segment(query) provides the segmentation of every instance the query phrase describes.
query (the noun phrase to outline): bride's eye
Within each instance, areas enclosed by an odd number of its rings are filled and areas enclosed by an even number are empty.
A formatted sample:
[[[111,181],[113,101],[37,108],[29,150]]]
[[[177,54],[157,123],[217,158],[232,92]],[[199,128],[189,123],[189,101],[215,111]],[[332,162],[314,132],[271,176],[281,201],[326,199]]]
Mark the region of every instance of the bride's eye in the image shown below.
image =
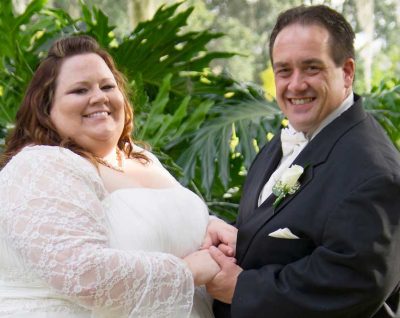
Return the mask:
[[[117,86],[113,84],[109,84],[102,86],[101,89],[107,91],[108,91],[113,89]]]
[[[77,88],[70,91],[71,94],[76,94],[80,95],[84,94],[89,90],[85,88]]]

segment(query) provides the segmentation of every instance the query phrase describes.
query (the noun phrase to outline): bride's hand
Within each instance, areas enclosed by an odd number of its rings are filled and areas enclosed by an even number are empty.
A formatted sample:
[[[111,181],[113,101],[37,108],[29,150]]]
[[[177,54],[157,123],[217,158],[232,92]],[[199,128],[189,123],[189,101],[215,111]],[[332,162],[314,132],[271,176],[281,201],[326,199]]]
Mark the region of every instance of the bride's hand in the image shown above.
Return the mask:
[[[236,253],[236,246],[237,234],[238,230],[233,226],[217,218],[212,218],[209,222],[204,240],[202,246],[203,249],[207,249],[211,246],[215,246],[219,248],[225,255],[230,257],[234,257]]]
[[[192,273],[194,279],[194,283],[196,286],[203,285],[211,281],[220,270],[220,267],[210,255],[208,250],[199,250],[185,257],[184,260],[187,264]]]

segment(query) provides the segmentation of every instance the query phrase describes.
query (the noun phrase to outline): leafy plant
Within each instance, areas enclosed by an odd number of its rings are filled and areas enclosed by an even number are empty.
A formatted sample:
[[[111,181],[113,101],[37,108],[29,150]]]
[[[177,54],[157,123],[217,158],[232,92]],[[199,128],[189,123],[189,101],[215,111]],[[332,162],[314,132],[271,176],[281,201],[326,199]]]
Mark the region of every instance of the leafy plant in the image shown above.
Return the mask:
[[[184,28],[193,8],[178,12],[179,3],[160,7],[152,20],[140,23],[132,32],[121,37],[115,35],[106,15],[96,7],[90,8],[81,2],[82,17],[75,20],[62,10],[47,8],[44,0],[33,0],[21,15],[14,14],[11,0],[2,0],[0,6],[0,44],[0,148],[7,129],[12,126],[18,106],[28,83],[37,64],[53,41],[60,36],[74,34],[87,34],[96,38],[100,44],[108,50],[128,79],[135,112],[135,138],[149,143],[162,161],[180,181],[191,188],[204,198],[212,211],[228,219],[235,219],[243,182],[248,168],[259,148],[267,142],[267,134],[275,131],[280,127],[282,119],[275,101],[267,101],[262,90],[255,84],[239,82],[226,74],[214,74],[209,67],[211,60],[229,58],[235,54],[228,52],[212,52],[207,50],[207,45],[223,35],[207,31],[185,32]],[[366,105],[382,124],[394,142],[399,146],[399,80],[393,84],[385,83],[366,96]]]
[[[89,34],[111,53],[120,69],[125,73],[130,84],[136,117],[136,137],[149,143],[177,177],[206,198],[215,211],[221,206],[231,208],[227,213],[223,207],[219,210],[231,219],[235,215],[238,199],[237,193],[243,178],[243,169],[256,153],[252,139],[256,135],[265,137],[265,125],[258,125],[261,119],[249,116],[249,108],[254,109],[256,103],[263,104],[262,93],[255,90],[254,86],[242,84],[225,75],[216,75],[208,70],[210,62],[217,58],[229,58],[235,54],[227,52],[209,52],[206,47],[207,43],[223,35],[207,31],[195,32],[182,32],[193,7],[177,13],[178,4],[160,7],[152,20],[140,23],[132,32],[118,39],[113,33],[114,27],[110,25],[107,16],[97,8],[90,8],[81,2],[82,18],[72,19],[65,11],[45,7],[46,0],[33,0],[21,15],[14,14],[11,0],[1,2],[0,25],[6,32],[1,32],[0,55],[2,63],[0,70],[0,125],[2,134],[12,124],[25,89],[37,64],[53,41],[60,36],[71,34]],[[255,116],[260,113],[270,119],[277,112],[264,104],[261,113],[252,112]],[[235,133],[240,138],[236,150],[230,148],[231,139]],[[251,134],[246,133],[246,127],[250,129]],[[241,109],[246,116],[239,115]],[[230,111],[225,113],[224,108]]]
[[[72,23],[72,19],[64,12],[54,9],[44,9],[45,0],[35,0],[30,3],[22,14],[18,15],[14,14],[11,0],[5,0],[0,3],[0,40],[0,56],[1,60],[0,69],[0,125],[3,129],[13,123],[17,109],[22,99],[23,94],[35,68],[39,61],[43,51],[49,46],[49,42],[64,33],[63,31],[69,32],[68,27],[66,27]]]
[[[364,97],[364,104],[366,108],[380,123],[396,147],[400,150],[400,79],[392,79],[383,81],[377,86],[373,87],[371,93],[365,96]]]

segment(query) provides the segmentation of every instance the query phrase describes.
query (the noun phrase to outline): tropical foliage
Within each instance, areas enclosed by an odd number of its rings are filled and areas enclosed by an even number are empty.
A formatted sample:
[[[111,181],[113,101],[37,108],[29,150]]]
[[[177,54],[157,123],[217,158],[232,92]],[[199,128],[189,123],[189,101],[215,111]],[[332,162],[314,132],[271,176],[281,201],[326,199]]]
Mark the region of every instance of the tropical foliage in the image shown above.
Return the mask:
[[[262,89],[255,84],[239,82],[225,73],[217,74],[211,71],[210,64],[214,59],[228,59],[235,54],[228,52],[207,51],[207,45],[223,35],[207,31],[183,31],[193,7],[178,11],[179,4],[160,7],[152,20],[140,23],[133,31],[121,36],[116,36],[107,16],[99,9],[81,4],[81,18],[74,19],[63,10],[46,7],[46,0],[33,0],[22,14],[15,14],[11,0],[5,0],[0,3],[0,39],[0,140],[12,126],[18,106],[35,67],[53,41],[58,37],[69,34],[87,34],[93,36],[111,53],[120,69],[124,72],[128,80],[135,112],[135,138],[148,143],[179,180],[204,197],[211,210],[229,220],[235,217],[245,174],[258,149],[267,142],[267,136],[279,128],[282,120],[275,102],[266,100]],[[399,82],[384,83],[366,97],[368,106],[379,119],[391,138],[399,145],[400,135],[398,128]]]
[[[364,96],[365,106],[381,124],[399,151],[400,149],[400,78],[393,78],[393,79],[381,82],[379,86],[373,87],[370,94]]]
[[[3,136],[5,130],[11,128],[24,91],[35,67],[50,45],[56,38],[69,34],[87,34],[93,36],[110,52],[129,80],[136,117],[135,138],[147,142],[182,182],[188,185],[203,196],[213,210],[230,218],[234,217],[239,196],[238,190],[243,181],[243,170],[248,167],[257,150],[256,141],[261,145],[266,142],[266,133],[279,124],[276,105],[265,101],[262,91],[256,86],[240,83],[224,74],[215,75],[208,68],[211,60],[232,57],[232,52],[208,52],[206,46],[209,42],[221,36],[208,31],[181,32],[193,8],[177,12],[178,4],[160,8],[152,20],[140,23],[132,32],[119,38],[112,33],[114,27],[109,24],[107,16],[100,10],[81,4],[82,18],[74,19],[61,9],[47,8],[44,0],[33,0],[21,15],[14,14],[11,0],[1,2],[0,19],[1,26],[6,32],[1,32],[0,53],[2,62],[0,70],[0,123]]]

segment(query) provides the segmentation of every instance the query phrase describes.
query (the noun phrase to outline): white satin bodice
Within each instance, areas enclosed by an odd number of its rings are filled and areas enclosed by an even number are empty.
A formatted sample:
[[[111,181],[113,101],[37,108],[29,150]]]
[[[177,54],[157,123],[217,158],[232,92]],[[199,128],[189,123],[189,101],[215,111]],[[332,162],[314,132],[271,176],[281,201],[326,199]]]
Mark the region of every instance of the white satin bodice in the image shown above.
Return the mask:
[[[113,192],[105,198],[104,203],[110,228],[110,246],[125,250],[160,251],[180,257],[184,257],[201,246],[208,221],[208,215],[207,208],[202,200],[191,191],[181,186],[176,186],[171,188],[156,189],[142,188],[134,188],[120,189]]]
[[[129,188],[116,190],[107,196],[103,202],[107,212],[107,219],[110,229],[110,247],[129,251],[136,250],[152,252],[163,252],[172,254],[178,257],[183,257],[198,249],[202,243],[208,222],[208,209],[202,200],[190,190],[178,185],[174,187],[158,189],[144,188]],[[199,287],[195,291],[193,307],[190,318],[204,318],[213,317],[211,299],[206,293],[204,289]]]

